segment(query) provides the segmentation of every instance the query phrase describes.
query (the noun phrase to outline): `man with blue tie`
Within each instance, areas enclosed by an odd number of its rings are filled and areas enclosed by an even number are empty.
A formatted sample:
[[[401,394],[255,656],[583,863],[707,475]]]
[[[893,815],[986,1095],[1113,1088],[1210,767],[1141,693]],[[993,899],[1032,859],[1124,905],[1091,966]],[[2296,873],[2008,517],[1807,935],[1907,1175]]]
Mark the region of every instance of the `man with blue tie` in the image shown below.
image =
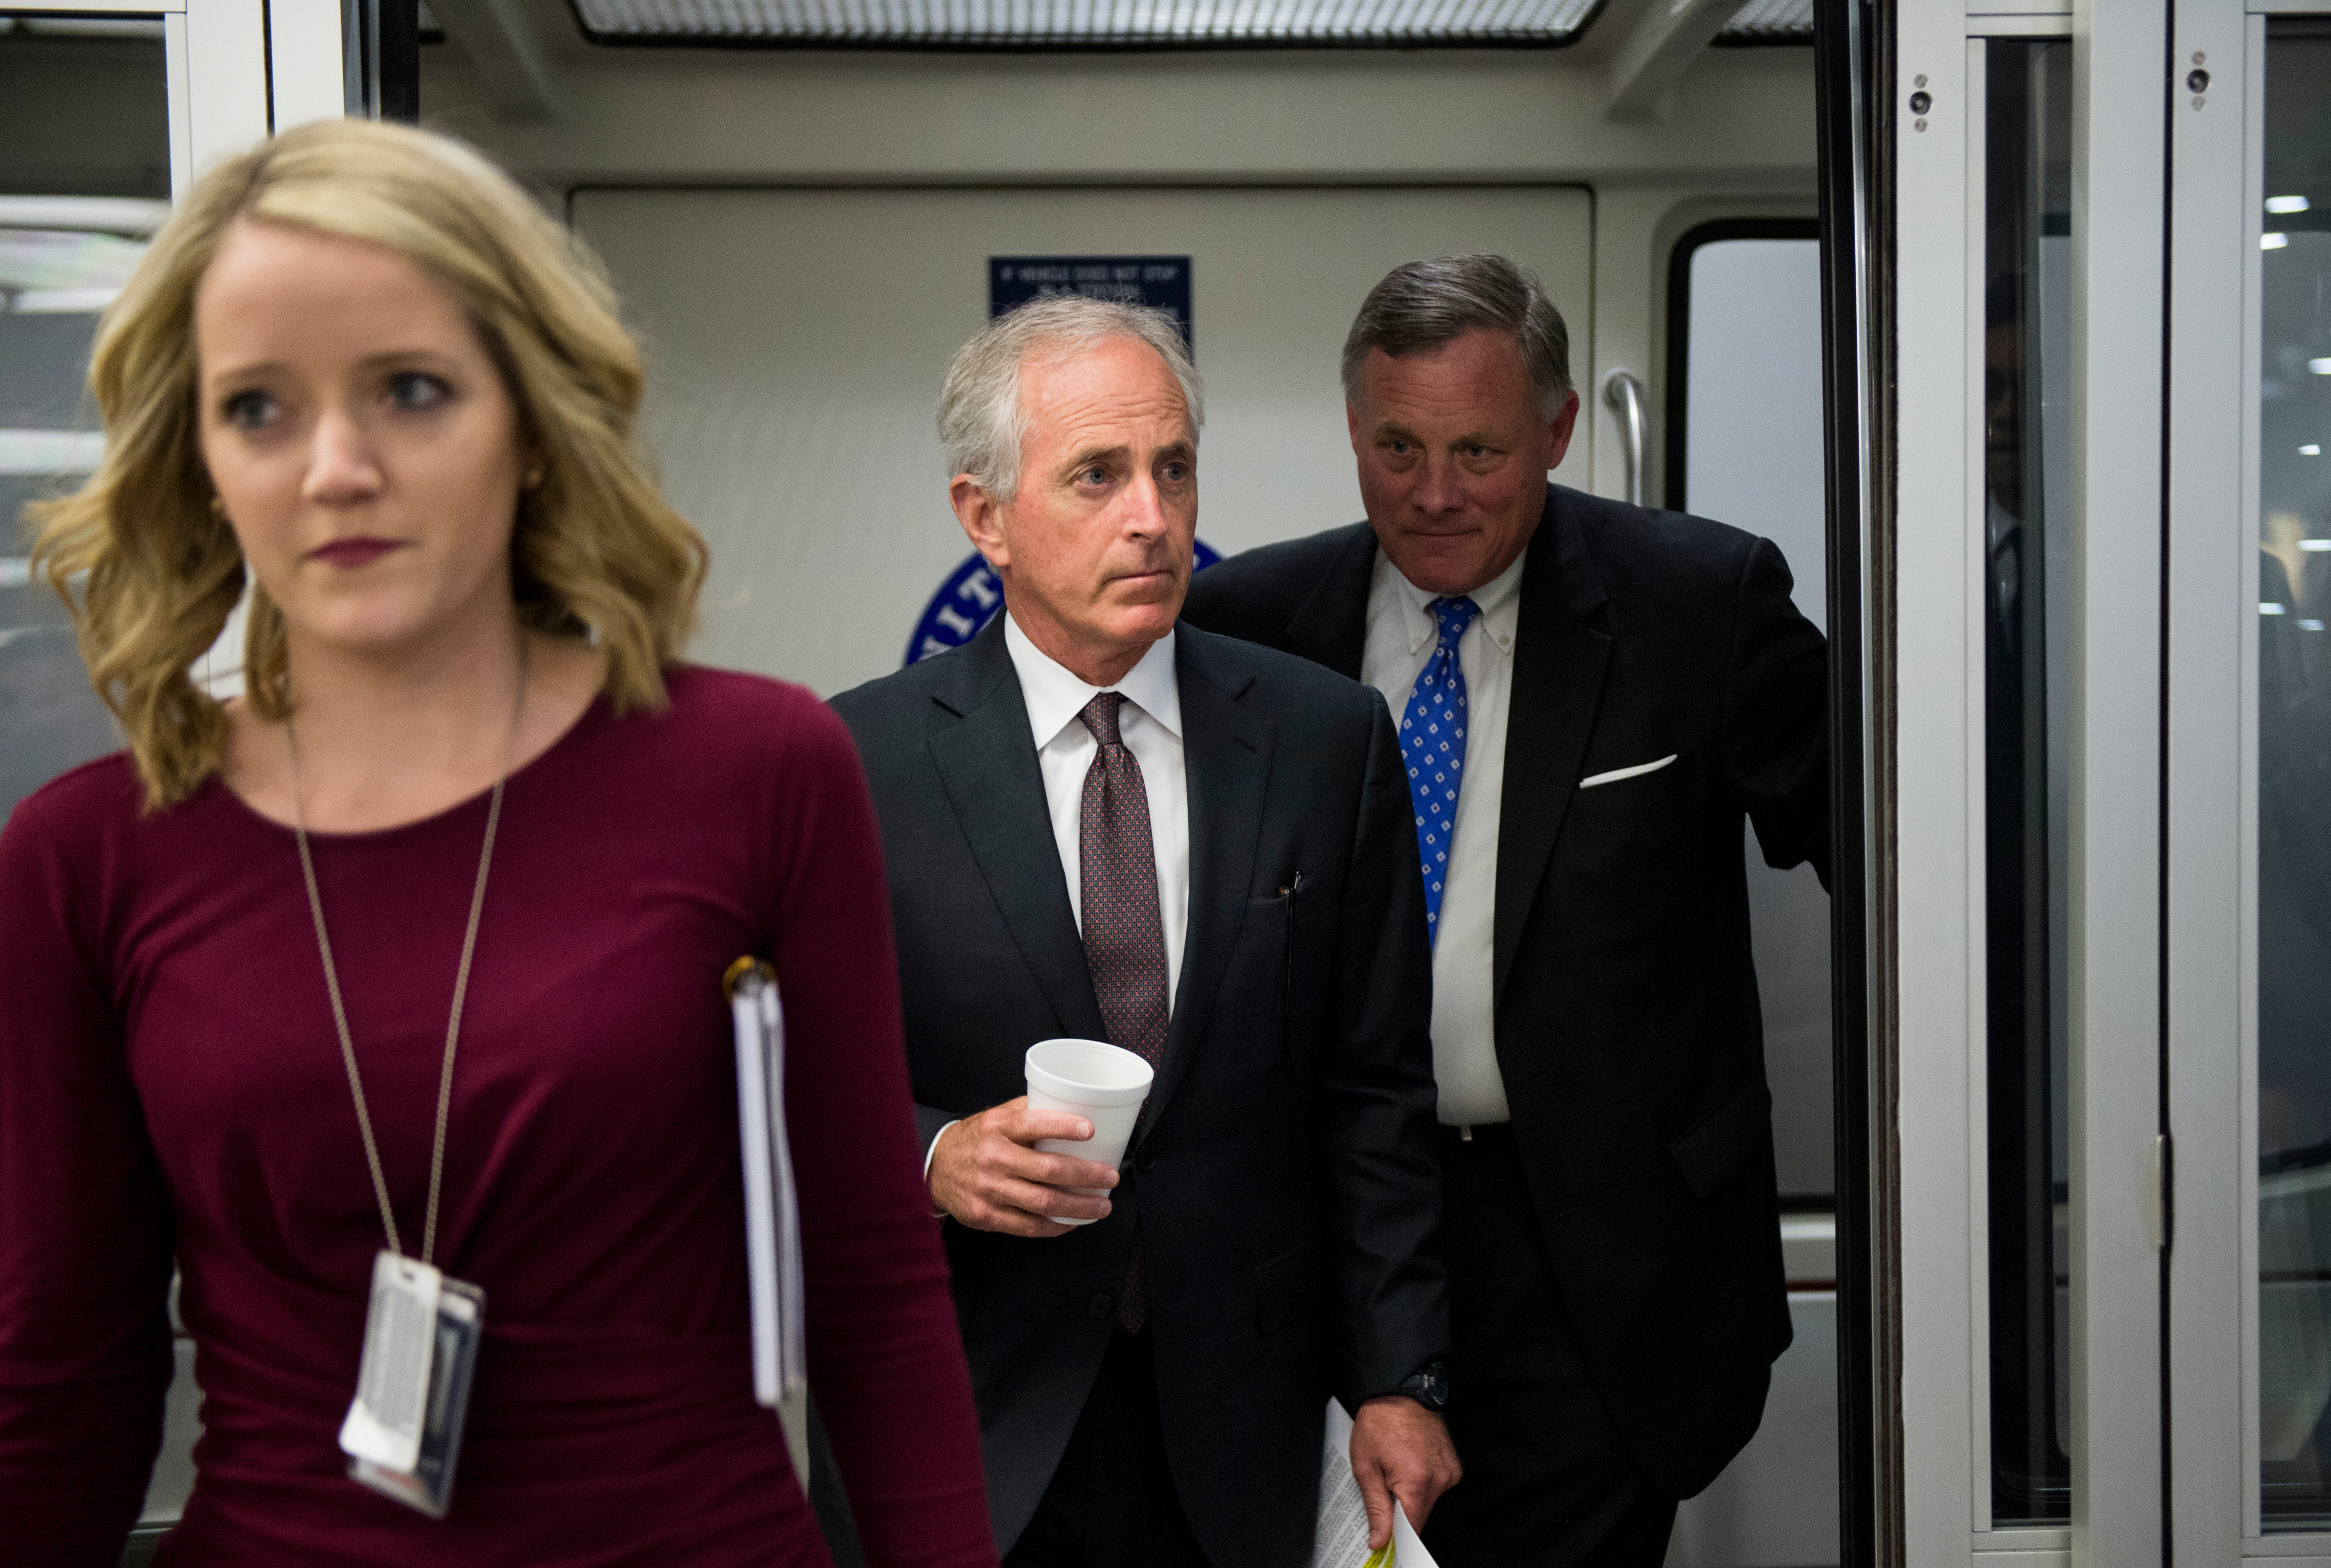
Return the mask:
[[[1401,266],[1370,292],[1346,342],[1342,377],[1366,523],[1250,552],[1198,575],[1185,622],[1300,655],[1375,686],[1398,717],[1432,946],[1432,1027],[1454,1350],[1450,1423],[1466,1478],[1438,1505],[1423,1537],[1443,1568],[1659,1568],[1679,1499],[1706,1487],[1756,1428],[1774,1359],[1790,1340],[1743,858],[1744,815],[1774,867],[1825,859],[1827,784],[1822,638],[1792,606],[1788,570],[1772,544],[1711,521],[1622,505],[1548,483],[1577,421],[1564,322],[1534,279],[1503,257],[1472,255]]]

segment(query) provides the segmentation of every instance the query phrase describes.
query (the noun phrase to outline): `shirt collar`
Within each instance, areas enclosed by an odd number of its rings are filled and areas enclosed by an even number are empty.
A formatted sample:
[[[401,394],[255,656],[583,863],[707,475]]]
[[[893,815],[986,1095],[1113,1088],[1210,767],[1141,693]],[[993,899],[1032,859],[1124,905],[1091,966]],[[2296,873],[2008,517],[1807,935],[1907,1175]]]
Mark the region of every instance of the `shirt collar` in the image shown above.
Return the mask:
[[[1110,688],[1090,686],[1035,646],[1006,610],[1004,639],[1019,679],[1036,747],[1041,751],[1077,718],[1094,696],[1113,689],[1180,741],[1182,724],[1175,662],[1175,632],[1172,630],[1150,646],[1134,668]]]
[[[1500,575],[1470,594],[1479,611],[1478,620],[1491,643],[1510,657],[1518,626],[1519,588],[1528,553],[1527,546]],[[1429,605],[1438,596],[1412,584],[1379,547],[1376,568],[1378,588],[1388,587],[1400,608],[1411,655],[1438,640],[1438,621]]]

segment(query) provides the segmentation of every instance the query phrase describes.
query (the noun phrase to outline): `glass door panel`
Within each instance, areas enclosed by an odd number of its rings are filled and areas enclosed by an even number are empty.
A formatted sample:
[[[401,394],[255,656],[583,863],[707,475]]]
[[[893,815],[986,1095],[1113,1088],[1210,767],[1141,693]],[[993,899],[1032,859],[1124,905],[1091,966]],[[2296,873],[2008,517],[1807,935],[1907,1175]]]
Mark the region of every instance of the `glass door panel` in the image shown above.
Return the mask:
[[[2264,211],[2260,259],[2258,822],[2258,1269],[2259,1444],[2262,1525],[2270,1533],[2331,1526],[2331,19],[2290,17],[2269,22],[2265,69]]]
[[[161,219],[169,192],[168,98],[164,23],[159,18],[0,16],[0,817],[51,776],[120,744],[109,716],[89,688],[62,604],[27,570],[26,505],[77,487],[101,451],[101,438],[83,386],[99,312],[119,292],[145,246],[138,235]]]
[[[1984,370],[1984,593],[1987,1217],[1993,1522],[2000,1526],[2061,1524],[2070,1518],[2068,1292],[2064,1268],[2068,1150],[2065,1095],[2069,1012],[2066,870],[2070,729],[2069,293],[2070,43],[2065,40],[1996,38],[1985,42]]]

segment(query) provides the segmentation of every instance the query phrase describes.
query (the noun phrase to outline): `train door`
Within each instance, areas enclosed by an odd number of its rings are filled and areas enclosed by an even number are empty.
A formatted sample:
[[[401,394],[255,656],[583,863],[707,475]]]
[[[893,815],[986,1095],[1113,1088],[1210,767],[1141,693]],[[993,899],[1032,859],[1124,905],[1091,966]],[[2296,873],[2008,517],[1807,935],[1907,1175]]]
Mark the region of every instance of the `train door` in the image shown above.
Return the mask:
[[[2169,668],[2166,873],[2166,1131],[2175,1141],[2175,1207],[2167,1269],[2166,1454],[2174,1488],[2164,1534],[2182,1562],[2331,1561],[2331,913],[2325,908],[2325,782],[2331,761],[2331,472],[2322,453],[2331,443],[2331,6],[2218,0],[2178,5],[2168,66],[2170,121],[2167,551]]]
[[[1879,679],[1870,708],[1875,845],[1870,1190],[1876,1194],[1867,1309],[1875,1326],[1873,1560],[1921,1563],[2158,1561],[2163,1525],[2164,1204],[2162,781],[2164,767],[2162,287],[2164,11],[2136,5],[2060,10],[2042,5],[1987,15],[1984,7],[1899,6],[1887,21],[1892,59],[1872,94],[1879,308],[1891,318],[1875,390],[1891,396],[1871,450],[1878,560],[1864,658]]]
[[[1190,14],[1173,28],[1274,30],[1270,51],[1160,44],[1145,13],[853,14],[746,5],[718,16],[662,4],[442,1],[446,45],[424,57],[423,119],[470,134],[550,195],[608,262],[652,359],[646,423],[669,491],[713,546],[698,655],[840,691],[964,636],[998,603],[946,510],[931,411],[946,359],[1006,293],[1003,270],[1028,262],[1128,287],[1155,267],[1185,306],[1209,399],[1199,539],[1224,554],[1360,517],[1334,374],[1340,340],[1364,291],[1394,262],[1479,247],[1508,251],[1538,271],[1570,323],[1573,369],[1587,411],[1560,482],[1699,511],[1778,537],[1796,574],[1799,607],[1824,619],[1819,303],[1808,5],[1547,7],[1478,25],[1433,7],[1369,14],[1411,43],[1445,45],[1464,26],[1470,49],[1347,50],[1354,15],[1300,8]],[[1752,852],[1757,948],[1791,1211],[1783,1231],[1795,1333],[1755,1442],[1678,1521],[1675,1568],[1771,1568],[1839,1561],[1827,902],[1811,872],[1768,873]],[[1571,39],[1515,37],[1567,17]]]
[[[1480,245],[1509,250],[1537,268],[1572,320],[1574,364],[1592,421],[1558,479],[1609,495],[1641,493],[1782,536],[1808,611],[1822,604],[1822,542],[1803,531],[1820,475],[1802,429],[1779,445],[1740,413],[1784,399],[1772,384],[1723,395],[1770,343],[1722,339],[1725,326],[1780,328],[1797,413],[1812,414],[1804,232],[1814,196],[1803,7],[1561,4],[1564,34],[1500,50],[1194,52],[1127,60],[1085,53],[866,53],[616,46],[690,9],[599,0],[447,1],[419,103],[426,119],[477,139],[555,201],[610,259],[653,356],[651,427],[671,492],[712,537],[716,565],[699,657],[782,673],[828,692],[884,672],[921,645],[921,622],[983,607],[941,493],[929,408],[944,357],[988,311],[998,263],[1013,256],[1183,265],[1196,351],[1214,393],[1201,537],[1226,551],[1357,518],[1333,375],[1337,345],[1360,293],[1393,261]],[[1840,1326],[1826,1198],[1821,900],[1803,875],[1767,879],[1758,871],[1758,955],[1787,1091],[1788,1250],[1798,1335],[1757,1446],[1679,1525],[1678,1563],[1755,1567],[1835,1561],[1832,1338]],[[260,104],[286,81],[288,0],[183,0],[258,21]],[[1717,29],[1782,48],[1698,50]],[[90,422],[83,409],[56,424],[84,442]],[[357,104],[367,73],[360,54],[344,83]],[[1676,309],[1677,268],[1699,305]],[[1708,225],[1781,222],[1770,234]],[[251,49],[228,56],[250,84]],[[208,673],[231,680],[231,647]],[[1785,319],[1753,319],[1779,297]]]
[[[1575,185],[1375,185],[689,189],[659,185],[585,185],[569,195],[571,221],[606,261],[654,358],[646,423],[670,495],[712,546],[699,656],[839,690],[965,637],[998,600],[947,510],[931,405],[948,356],[991,308],[1004,267],[1047,256],[1175,269],[1207,397],[1199,541],[1223,554],[1351,522],[1361,515],[1333,368],[1354,305],[1389,267],[1420,255],[1495,249],[1535,269],[1571,321],[1573,362],[1589,414],[1556,481],[1699,511],[1774,539],[1796,571],[1798,607],[1824,622],[1818,231],[1809,199],[1692,190],[1605,194]],[[1682,1506],[1670,1568],[1761,1568],[1838,1562],[1836,1326],[1829,901],[1811,867],[1776,872],[1745,841],[1774,1102],[1793,1344],[1778,1365],[1759,1435],[1715,1486]],[[1664,286],[1636,291],[1610,285],[1614,262]]]
[[[1858,505],[1876,546],[1862,660],[1874,672],[1871,993],[1869,1291],[1874,1471],[1870,1560],[1921,1563],[2331,1562],[2331,907],[2324,903],[2331,469],[2331,18],[2317,0],[2126,0],[2057,9],[2040,4],[1875,9],[1866,240],[1875,260],[1863,333],[1874,478]]]

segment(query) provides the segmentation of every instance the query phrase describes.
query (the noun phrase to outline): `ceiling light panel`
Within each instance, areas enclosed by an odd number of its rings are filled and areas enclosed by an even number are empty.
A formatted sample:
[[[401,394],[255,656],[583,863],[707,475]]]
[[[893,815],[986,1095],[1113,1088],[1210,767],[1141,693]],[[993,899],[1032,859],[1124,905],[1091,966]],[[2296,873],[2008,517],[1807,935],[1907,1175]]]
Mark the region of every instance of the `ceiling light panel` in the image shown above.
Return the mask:
[[[1810,44],[1813,38],[1813,0],[1748,0],[1719,32],[1715,42],[1726,45]]]
[[[1572,41],[1591,19],[1602,0],[572,0],[585,35],[599,43],[949,50],[1146,49],[1268,47],[1559,46]]]

